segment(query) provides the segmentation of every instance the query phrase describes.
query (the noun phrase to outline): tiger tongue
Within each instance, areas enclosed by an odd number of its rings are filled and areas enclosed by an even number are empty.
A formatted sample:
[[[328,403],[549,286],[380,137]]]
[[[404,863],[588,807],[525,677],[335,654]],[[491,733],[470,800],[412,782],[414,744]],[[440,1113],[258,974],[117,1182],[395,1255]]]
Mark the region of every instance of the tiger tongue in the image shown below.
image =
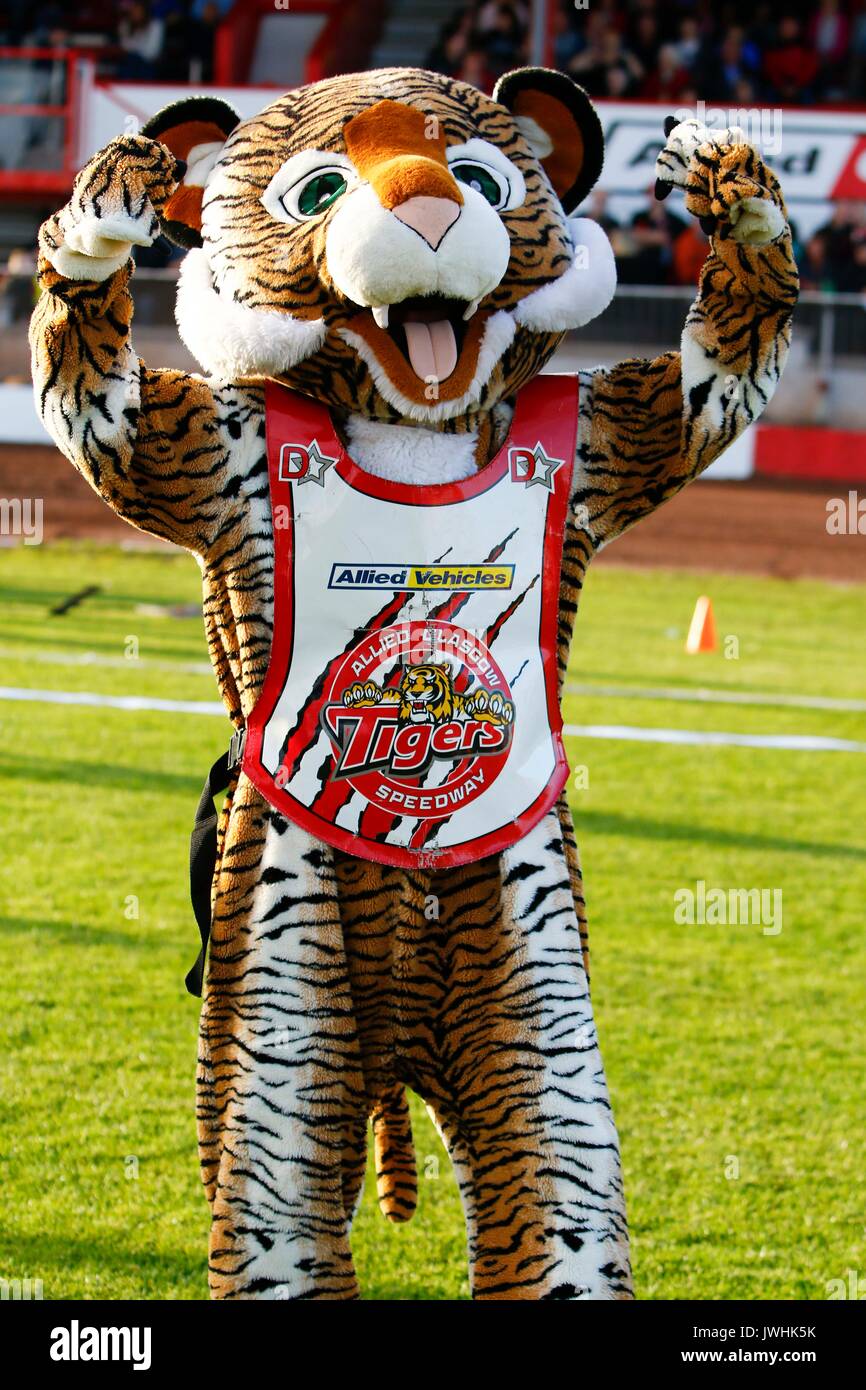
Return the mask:
[[[425,380],[431,378],[441,381],[449,377],[456,367],[458,356],[457,343],[453,327],[447,318],[430,321],[424,321],[410,317],[404,321],[403,326],[406,337],[409,360],[416,375]]]

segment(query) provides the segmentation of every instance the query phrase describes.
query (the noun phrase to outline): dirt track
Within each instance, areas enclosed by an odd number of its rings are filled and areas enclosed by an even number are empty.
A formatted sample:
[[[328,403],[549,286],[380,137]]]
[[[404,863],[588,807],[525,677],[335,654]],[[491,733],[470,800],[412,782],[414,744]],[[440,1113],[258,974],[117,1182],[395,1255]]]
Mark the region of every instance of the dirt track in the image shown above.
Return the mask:
[[[706,569],[774,575],[787,578],[810,576],[846,582],[866,582],[866,535],[829,535],[826,528],[828,497],[848,495],[842,485],[807,486],[752,480],[747,483],[697,482],[603,552],[596,563],[648,567]],[[78,538],[158,544],[117,519],[67,462],[50,446],[0,446],[0,498],[42,497],[44,539]]]
[[[830,535],[827,530],[827,503],[830,498],[847,498],[848,489],[840,484],[798,484],[753,479],[747,482],[696,482],[602,552],[595,563],[752,573],[786,578],[813,577],[836,581],[866,583],[866,535]]]

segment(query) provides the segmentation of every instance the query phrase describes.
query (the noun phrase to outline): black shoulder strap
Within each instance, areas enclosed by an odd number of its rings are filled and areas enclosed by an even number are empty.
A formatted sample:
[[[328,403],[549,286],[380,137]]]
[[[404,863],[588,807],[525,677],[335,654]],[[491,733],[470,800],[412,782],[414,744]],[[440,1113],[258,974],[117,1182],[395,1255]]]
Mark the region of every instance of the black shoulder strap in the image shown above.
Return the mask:
[[[229,750],[218,758],[208,773],[200,798],[190,839],[190,891],[192,904],[201,939],[201,946],[196,962],[185,977],[186,991],[195,996],[202,996],[205,963],[212,922],[211,894],[216,863],[218,813],[214,804],[215,798],[227,790],[231,782],[233,769],[240,763],[243,750],[243,730],[233,734]]]

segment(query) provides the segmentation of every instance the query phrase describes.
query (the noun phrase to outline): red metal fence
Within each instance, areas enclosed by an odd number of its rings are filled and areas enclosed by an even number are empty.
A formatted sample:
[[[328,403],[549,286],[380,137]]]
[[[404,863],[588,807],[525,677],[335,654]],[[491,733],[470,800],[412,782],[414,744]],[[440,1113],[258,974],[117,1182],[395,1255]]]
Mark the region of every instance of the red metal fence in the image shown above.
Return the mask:
[[[83,58],[83,51],[43,47],[18,48],[0,47],[0,149],[3,155],[0,170],[0,195],[5,197],[38,194],[64,194],[69,187],[75,172],[79,85],[79,67]]]

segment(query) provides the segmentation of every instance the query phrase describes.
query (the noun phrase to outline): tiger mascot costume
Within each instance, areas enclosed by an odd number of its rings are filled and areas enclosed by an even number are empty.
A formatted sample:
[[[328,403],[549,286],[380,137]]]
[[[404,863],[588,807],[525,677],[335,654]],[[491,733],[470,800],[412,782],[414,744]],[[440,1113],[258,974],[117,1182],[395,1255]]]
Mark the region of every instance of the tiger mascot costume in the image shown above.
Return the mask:
[[[187,98],[99,152],[77,177],[69,203],[41,227],[41,295],[32,320],[33,373],[40,414],[58,446],[113,509],[133,525],[193,552],[203,573],[205,632],[228,717],[251,734],[220,813],[198,1068],[198,1123],[202,1174],[213,1217],[208,1272],[214,1298],[351,1299],[360,1296],[349,1243],[372,1121],[381,1208],[396,1221],[411,1216],[417,1187],[405,1087],[423,1097],[448,1147],[464,1203],[473,1297],[492,1299],[630,1299],[632,1288],[619,1149],[588,993],[582,876],[564,784],[558,705],[584,573],[593,555],[703,471],[766,407],[784,366],[798,283],[780,184],[742,134],[669,119],[657,167],[659,197],[677,186],[709,237],[708,254],[678,350],[569,378],[540,375],[567,331],[582,328],[610,303],[616,282],[611,247],[597,223],[571,215],[596,183],[604,158],[601,125],[585,93],[563,74],[528,68],[505,75],[490,98],[465,83],[421,70],[392,69],[329,79],[282,96],[249,120],[212,96]],[[147,367],[132,347],[131,253],[162,231],[187,248],[176,301],[180,333],[208,375]],[[513,705],[513,717],[395,727],[395,705],[374,695],[425,662],[449,667],[456,693]],[[404,738],[408,761],[424,738],[430,771],[409,784],[367,768],[354,783],[329,775],[362,731],[369,760]],[[435,819],[459,778],[468,804]],[[345,693],[369,678],[375,693],[360,710]],[[435,627],[432,647],[403,637]]]

